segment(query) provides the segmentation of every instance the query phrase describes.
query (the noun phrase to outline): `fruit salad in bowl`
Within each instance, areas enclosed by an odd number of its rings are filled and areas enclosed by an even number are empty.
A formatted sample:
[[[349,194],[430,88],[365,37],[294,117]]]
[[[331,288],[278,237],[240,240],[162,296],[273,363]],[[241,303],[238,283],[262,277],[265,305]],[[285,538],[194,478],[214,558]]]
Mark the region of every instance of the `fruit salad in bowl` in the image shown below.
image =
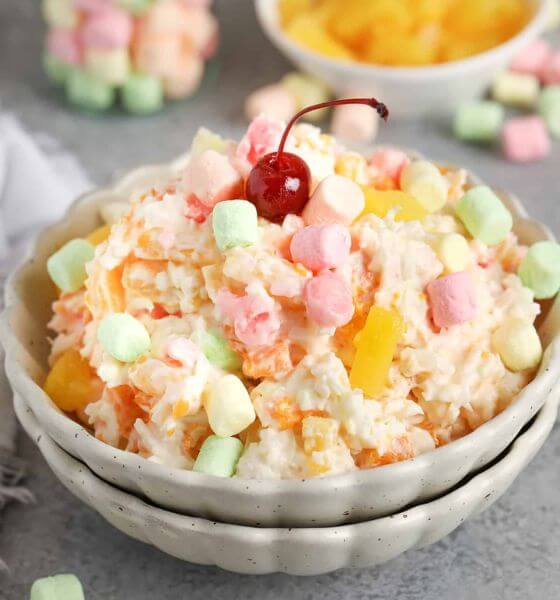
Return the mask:
[[[443,172],[428,161],[410,161],[404,153],[384,151],[369,162],[338,147],[335,140],[304,124],[288,130],[280,123],[257,118],[239,144],[199,136],[187,168],[162,189],[138,190],[121,218],[85,239],[72,240],[49,259],[48,270],[63,294],[53,303],[51,369],[44,389],[61,408],[75,412],[100,440],[170,466],[249,478],[303,478],[342,473],[408,459],[464,435],[500,412],[531,379],[542,357],[541,343],[533,323],[540,310],[534,298],[554,295],[560,286],[560,246],[548,241],[527,250],[511,232],[513,218],[491,189],[480,186],[467,191],[464,171]],[[540,270],[557,270],[546,292],[541,292]]]
[[[543,334],[534,327],[544,300],[553,299],[560,287],[560,247],[511,200],[479,182],[463,169],[443,166],[395,148],[378,149],[368,157],[348,150],[313,126],[298,124],[297,119],[310,107],[285,124],[258,116],[237,143],[202,128],[193,141],[189,158],[146,178],[145,172],[76,206],[65,222],[48,233],[36,251],[41,263],[26,269],[46,268],[57,289],[48,326],[51,338],[48,373],[41,383],[52,404],[24,376],[14,375],[14,385],[58,442],[104,477],[170,508],[237,522],[287,523],[309,521],[331,524],[379,514],[442,491],[499,454],[543,403],[560,373],[553,343],[543,357]],[[358,98],[333,102],[367,104],[387,118],[387,108],[373,99]],[[541,317],[555,340],[557,320],[551,326],[548,304]],[[100,213],[106,223],[91,232]]]

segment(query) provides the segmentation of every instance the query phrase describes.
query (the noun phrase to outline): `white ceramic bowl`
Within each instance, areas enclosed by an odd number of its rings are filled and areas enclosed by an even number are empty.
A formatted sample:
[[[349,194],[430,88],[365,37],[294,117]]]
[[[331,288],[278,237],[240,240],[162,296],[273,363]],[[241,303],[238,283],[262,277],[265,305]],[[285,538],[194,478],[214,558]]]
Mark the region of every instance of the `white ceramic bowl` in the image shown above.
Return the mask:
[[[544,29],[547,17],[548,0],[527,0],[534,8],[534,17],[520,33],[502,45],[463,60],[427,67],[397,67],[377,66],[331,59],[307,49],[294,42],[286,36],[280,27],[278,13],[278,0],[255,0],[257,15],[264,31],[277,48],[299,68],[322,79],[340,96],[359,93],[376,96],[388,105],[392,116],[405,117],[416,117],[427,114],[438,116],[448,114],[460,103],[481,96],[499,71],[506,67],[520,49],[539,35]]]
[[[33,413],[19,397],[14,400],[19,420],[37,445],[52,470],[69,491],[95,510],[120,531],[136,539],[155,546],[164,552],[188,562],[215,566],[241,573],[260,574],[283,572],[295,575],[314,575],[348,567],[370,567],[387,561],[410,549],[428,546],[446,536],[469,518],[485,510],[502,495],[540,449],[552,429],[557,415],[559,397],[557,392],[545,405],[529,428],[518,437],[503,457],[489,468],[463,484],[452,492],[436,500],[388,517],[356,524],[326,528],[263,529],[220,523],[181,515],[160,509],[114,487],[97,477],[82,463],[76,460],[55,444],[38,422]]]
[[[43,232],[37,240],[32,258],[14,273],[7,285],[6,310],[0,324],[0,331],[6,351],[6,371],[14,390],[26,401],[49,436],[103,479],[122,488],[141,495],[158,505],[174,511],[230,523],[269,526],[329,526],[361,521],[393,513],[411,504],[433,498],[450,489],[470,473],[486,465],[502,452],[543,405],[560,375],[560,299],[540,327],[541,335],[548,346],[538,376],[521,393],[504,412],[461,439],[408,461],[343,475],[305,480],[267,481],[217,478],[194,472],[161,466],[134,454],[116,449],[98,440],[83,427],[62,413],[41,389],[45,377],[49,347],[46,324],[50,318],[54,289],[46,272],[45,263],[50,254],[68,240],[88,233],[99,225],[99,207],[107,201],[123,199],[138,186],[164,180],[184,163],[184,159],[176,163],[159,167],[146,167],[133,172],[111,187],[88,194],[75,204],[61,222]],[[546,227],[528,218],[520,203],[511,195],[502,195],[514,215],[516,230],[522,241],[529,244],[552,236]]]

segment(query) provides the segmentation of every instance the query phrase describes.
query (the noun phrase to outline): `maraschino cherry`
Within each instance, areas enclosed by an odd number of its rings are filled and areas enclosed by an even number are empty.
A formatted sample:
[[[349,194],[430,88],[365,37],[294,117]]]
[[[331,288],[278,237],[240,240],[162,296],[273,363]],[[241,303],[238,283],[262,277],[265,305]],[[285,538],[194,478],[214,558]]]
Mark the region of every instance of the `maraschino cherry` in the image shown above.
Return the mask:
[[[300,214],[308,201],[310,196],[311,176],[309,168],[304,160],[295,154],[284,151],[285,144],[290,131],[293,126],[300,117],[307,113],[329,107],[348,104],[361,104],[369,106],[376,110],[382,119],[387,120],[389,112],[385,105],[373,98],[351,98],[335,100],[309,106],[298,112],[288,123],[283,133],[277,152],[270,153],[262,157],[252,169],[246,183],[246,198],[256,206],[259,215],[273,222],[281,222],[287,214]]]

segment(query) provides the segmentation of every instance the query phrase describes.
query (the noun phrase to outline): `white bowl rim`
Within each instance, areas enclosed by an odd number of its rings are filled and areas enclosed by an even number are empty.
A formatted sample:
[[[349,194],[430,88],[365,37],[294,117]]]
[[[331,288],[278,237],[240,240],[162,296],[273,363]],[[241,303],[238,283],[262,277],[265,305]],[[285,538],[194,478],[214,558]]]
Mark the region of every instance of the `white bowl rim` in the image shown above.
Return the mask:
[[[99,477],[83,462],[72,456],[52,439],[42,427],[33,411],[21,397],[14,398],[17,413],[24,410],[33,421],[33,425],[40,430],[51,450],[63,456],[70,461],[95,485],[104,487],[106,492],[114,495],[113,503],[125,506],[132,502],[140,509],[161,516],[163,521],[175,520],[188,522],[193,529],[213,535],[249,535],[263,537],[272,542],[276,539],[285,537],[309,539],[318,535],[329,536],[354,532],[367,526],[393,523],[399,528],[427,518],[431,510],[441,505],[458,506],[472,495],[473,490],[483,488],[491,484],[496,470],[512,469],[515,462],[522,460],[525,453],[529,453],[535,438],[540,438],[548,427],[549,430],[542,442],[541,446],[545,443],[552,430],[558,414],[560,398],[560,394],[556,394],[545,402],[526,429],[517,436],[500,456],[481,471],[470,476],[467,481],[431,500],[424,502],[390,515],[354,523],[322,527],[260,527],[222,522],[178,513],[159,507],[144,499],[110,484]]]
[[[377,477],[390,472],[394,478],[405,479],[409,472],[437,467],[438,457],[445,453],[448,457],[461,455],[470,444],[477,444],[494,435],[493,430],[508,420],[515,420],[523,414],[521,407],[530,402],[533,388],[555,386],[553,363],[557,371],[560,364],[560,333],[555,335],[547,349],[537,375],[512,401],[506,409],[465,436],[411,459],[369,469],[316,478],[300,479],[257,479],[223,478],[155,463],[134,453],[116,448],[99,440],[84,427],[56,408],[48,396],[31,378],[17,362],[15,349],[22,344],[10,326],[11,313],[17,308],[18,299],[16,284],[20,275],[34,259],[37,247],[43,240],[64,224],[82,204],[93,204],[102,197],[114,196],[124,192],[138,178],[150,171],[155,173],[170,172],[184,165],[189,156],[185,155],[170,163],[146,165],[128,172],[107,186],[85,193],[69,206],[63,217],[57,222],[39,232],[27,255],[9,276],[5,288],[5,308],[0,317],[0,339],[6,350],[6,371],[10,380],[17,378],[27,390],[42,396],[41,410],[47,411],[60,429],[65,429],[90,448],[93,453],[104,455],[105,459],[128,463],[132,470],[144,473],[163,482],[169,477],[182,485],[202,488],[218,492],[226,490],[238,493],[261,497],[298,491],[302,485],[316,493],[323,493],[335,487],[339,490],[359,486],[364,479]],[[549,228],[536,220],[528,218],[528,213],[518,198],[508,192],[508,201],[518,217],[537,224],[550,239],[555,239]],[[468,171],[471,181],[475,184],[482,182],[476,175]],[[21,394],[21,387],[12,383],[17,392]],[[409,153],[421,156],[417,152],[405,149]]]
[[[342,72],[356,76],[369,76],[374,75],[387,81],[415,81],[423,79],[442,79],[461,71],[475,70],[481,67],[485,61],[521,47],[528,37],[542,33],[546,23],[549,0],[535,0],[537,5],[533,17],[517,34],[501,44],[490,49],[463,59],[422,67],[411,67],[407,66],[397,67],[360,63],[356,61],[345,61],[329,58],[298,44],[285,35],[279,26],[270,19],[268,12],[272,3],[278,4],[278,0],[255,0],[256,12],[262,27],[277,44],[288,47],[292,53],[299,53],[325,68]]]

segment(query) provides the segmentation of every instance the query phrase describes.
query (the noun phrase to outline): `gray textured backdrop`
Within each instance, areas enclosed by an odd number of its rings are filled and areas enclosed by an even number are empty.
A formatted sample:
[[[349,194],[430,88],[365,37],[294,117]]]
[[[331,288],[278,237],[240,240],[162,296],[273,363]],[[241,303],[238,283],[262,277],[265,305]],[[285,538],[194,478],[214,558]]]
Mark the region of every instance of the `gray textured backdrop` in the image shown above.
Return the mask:
[[[411,552],[379,568],[301,579],[286,576],[248,577],[182,563],[124,536],[71,496],[50,473],[30,441],[21,436],[21,451],[32,467],[28,482],[39,502],[31,507],[11,506],[6,513],[0,532],[0,553],[12,566],[11,576],[0,575],[0,600],[26,599],[30,583],[37,577],[64,571],[79,574],[91,599],[142,600],[287,598],[300,599],[361,598],[411,600],[521,600],[560,597],[560,444],[557,427],[540,454],[497,505],[441,542],[425,550]],[[94,181],[102,183],[117,172],[139,164],[166,160],[185,150],[199,123],[231,135],[239,135],[243,127],[242,106],[246,91],[278,78],[288,66],[264,38],[256,25],[251,0],[217,0],[223,31],[219,76],[215,69],[197,98],[170,108],[156,117],[136,119],[116,115],[97,120],[68,111],[44,79],[39,64],[42,27],[38,15],[37,0],[0,0],[0,99],[4,108],[17,114],[29,129],[47,132],[78,154]],[[462,146],[448,135],[445,124],[424,122],[406,124],[394,122],[384,127],[379,140],[417,148],[428,155],[464,164],[492,183],[514,190],[534,214],[560,233],[560,144],[556,144],[553,155],[542,163],[524,167],[506,164],[496,152]]]

